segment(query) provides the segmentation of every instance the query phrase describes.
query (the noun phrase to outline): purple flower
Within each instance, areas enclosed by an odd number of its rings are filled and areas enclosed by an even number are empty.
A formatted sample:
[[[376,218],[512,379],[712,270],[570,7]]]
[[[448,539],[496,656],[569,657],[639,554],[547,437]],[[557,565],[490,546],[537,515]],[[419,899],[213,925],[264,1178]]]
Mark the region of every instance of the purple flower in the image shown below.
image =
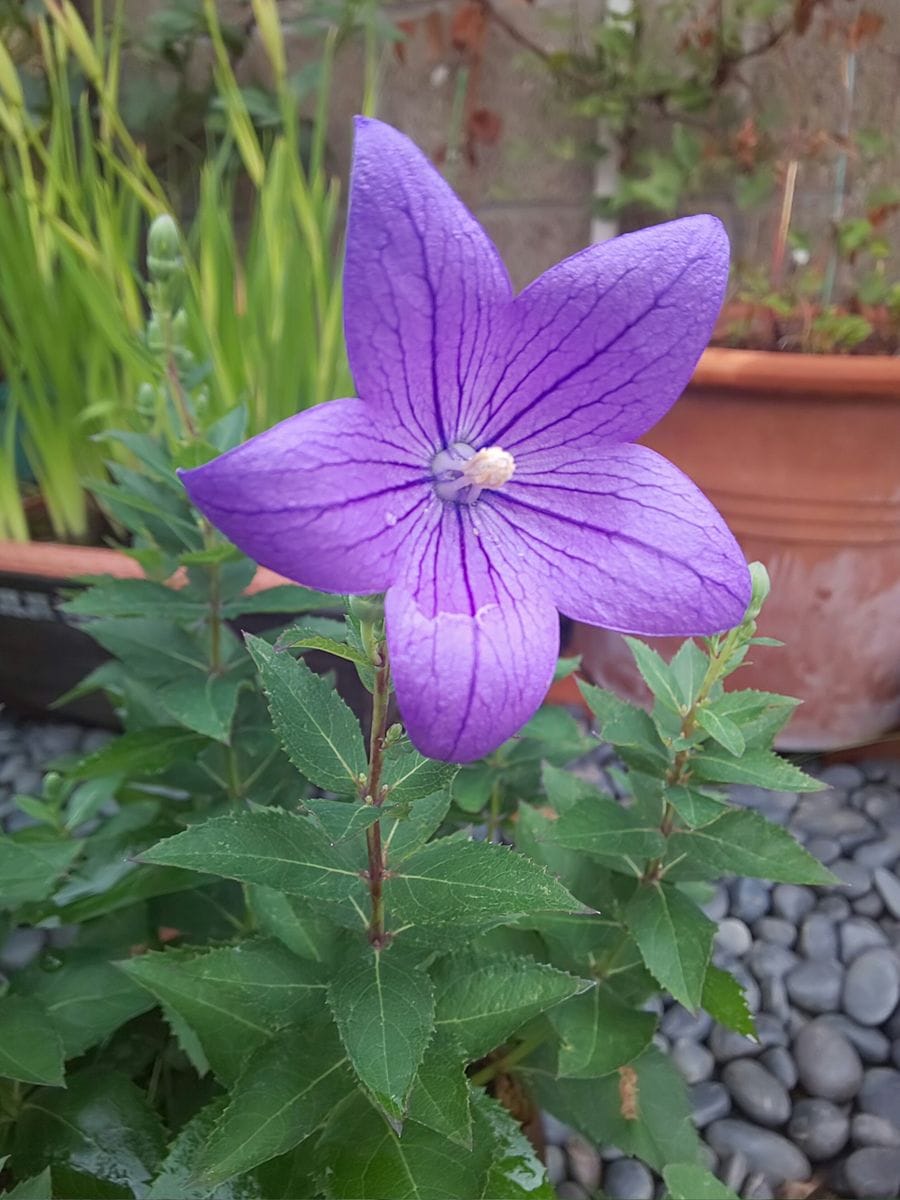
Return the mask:
[[[183,477],[192,501],[250,557],[291,579],[328,592],[385,593],[387,638],[399,706],[412,741],[429,757],[465,762],[485,755],[518,730],[539,706],[551,681],[559,644],[557,612],[615,630],[647,635],[703,635],[738,623],[750,598],[749,574],[741,552],[718,513],[692,483],[666,459],[633,442],[667,411],[688,382],[720,309],[728,268],[728,238],[711,215],[675,221],[591,247],[549,270],[516,297],[491,240],[409,139],[382,123],[360,118],[357,123],[345,270],[345,326],[350,363],[361,399],[340,399],[299,414]]]

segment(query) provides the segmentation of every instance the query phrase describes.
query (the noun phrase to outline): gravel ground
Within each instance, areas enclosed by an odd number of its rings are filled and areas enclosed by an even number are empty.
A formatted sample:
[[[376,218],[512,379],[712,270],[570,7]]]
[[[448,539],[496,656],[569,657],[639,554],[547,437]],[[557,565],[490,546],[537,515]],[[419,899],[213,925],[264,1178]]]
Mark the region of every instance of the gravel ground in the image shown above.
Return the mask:
[[[737,975],[757,1016],[758,1043],[737,1035],[673,1003],[662,1009],[658,1044],[669,1053],[690,1087],[695,1120],[705,1142],[711,1167],[746,1200],[808,1194],[791,1187],[801,1181],[819,1181],[835,1195],[862,1200],[894,1200],[900,1191],[900,762],[875,761],[812,768],[830,790],[804,797],[735,785],[731,797],[787,827],[844,882],[837,888],[813,888],[742,879],[721,883],[706,907],[707,914],[720,923],[714,960]],[[588,1200],[601,1185],[608,1200],[650,1200],[662,1194],[662,1183],[641,1163],[624,1157],[613,1145],[596,1148],[552,1118],[546,1118],[547,1166],[561,1200]],[[9,831],[27,822],[11,803],[14,792],[39,792],[42,769],[58,754],[96,749],[111,735],[70,725],[20,721],[0,712],[0,818]],[[41,951],[44,933],[15,930],[0,949],[0,971],[15,971]],[[605,748],[578,770],[614,792],[604,770],[610,753]]]

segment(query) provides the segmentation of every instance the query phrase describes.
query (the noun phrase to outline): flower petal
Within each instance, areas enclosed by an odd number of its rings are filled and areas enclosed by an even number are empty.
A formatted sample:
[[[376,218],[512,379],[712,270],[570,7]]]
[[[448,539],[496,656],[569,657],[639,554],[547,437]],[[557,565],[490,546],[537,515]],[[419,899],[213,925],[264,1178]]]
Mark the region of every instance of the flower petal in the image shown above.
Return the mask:
[[[624,632],[647,635],[709,635],[740,623],[750,599],[750,578],[744,556],[719,513],[693,483],[669,461],[646,447],[625,443],[580,454],[558,449],[530,456],[527,465],[500,491],[491,493],[490,502],[497,516],[522,537],[528,553],[543,564],[551,595],[560,610],[570,617]]]
[[[435,169],[405,136],[376,120],[357,118],[344,277],[346,338],[351,367],[360,397],[404,426],[432,453],[457,439],[471,401],[468,387],[485,355],[490,325],[496,308],[510,299],[511,289],[506,271],[492,242]]]
[[[552,602],[518,555],[518,538],[510,539],[488,506],[463,506],[441,505],[439,522],[411,544],[407,580],[389,589],[386,599],[387,638],[399,707],[413,744],[426,756],[456,762],[469,762],[490,752],[517,731],[536,712],[551,682],[559,648],[559,620]]]
[[[495,336],[504,353],[505,365],[491,377],[489,371],[494,359],[488,354],[479,389],[482,400],[481,417],[471,444],[498,444],[516,455],[538,444],[553,446],[589,437],[592,445],[630,440],[639,436],[660,419],[684,389],[711,335],[723,298],[728,272],[728,239],[720,222],[712,216],[697,216],[667,223],[595,245],[550,269],[515,299],[497,324]]]
[[[382,423],[374,424],[371,412],[359,399],[335,400],[293,416],[207,464],[180,474],[193,503],[246,554],[262,565],[303,584],[326,591],[363,593],[385,591],[396,579],[396,563],[404,543],[426,517],[433,494],[427,462],[410,449],[408,438]]]

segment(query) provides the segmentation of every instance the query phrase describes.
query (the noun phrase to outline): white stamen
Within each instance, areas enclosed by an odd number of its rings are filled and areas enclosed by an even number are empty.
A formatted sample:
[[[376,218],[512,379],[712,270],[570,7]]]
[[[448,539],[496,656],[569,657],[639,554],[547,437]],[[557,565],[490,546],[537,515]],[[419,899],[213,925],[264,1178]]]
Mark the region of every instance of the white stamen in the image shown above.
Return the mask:
[[[477,451],[466,463],[462,471],[463,476],[473,485],[479,488],[499,488],[509,481],[515,470],[515,460],[511,454],[498,446],[490,446]]]
[[[454,442],[444,450],[439,452],[432,461],[432,469],[436,494],[443,500],[474,504],[484,489],[498,489],[510,480],[515,470],[515,462],[512,455],[498,446],[485,447],[477,451],[465,442]]]

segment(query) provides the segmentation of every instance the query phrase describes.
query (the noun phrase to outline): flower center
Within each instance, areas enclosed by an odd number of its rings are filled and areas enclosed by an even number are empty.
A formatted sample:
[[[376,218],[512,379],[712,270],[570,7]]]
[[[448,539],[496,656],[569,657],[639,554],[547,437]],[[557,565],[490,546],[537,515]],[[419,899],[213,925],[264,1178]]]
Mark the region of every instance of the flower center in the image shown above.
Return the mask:
[[[432,461],[432,469],[435,492],[443,500],[472,504],[477,500],[484,489],[498,489],[508,482],[515,470],[515,460],[510,453],[498,446],[491,446],[476,450],[464,442],[455,442],[437,454]]]

